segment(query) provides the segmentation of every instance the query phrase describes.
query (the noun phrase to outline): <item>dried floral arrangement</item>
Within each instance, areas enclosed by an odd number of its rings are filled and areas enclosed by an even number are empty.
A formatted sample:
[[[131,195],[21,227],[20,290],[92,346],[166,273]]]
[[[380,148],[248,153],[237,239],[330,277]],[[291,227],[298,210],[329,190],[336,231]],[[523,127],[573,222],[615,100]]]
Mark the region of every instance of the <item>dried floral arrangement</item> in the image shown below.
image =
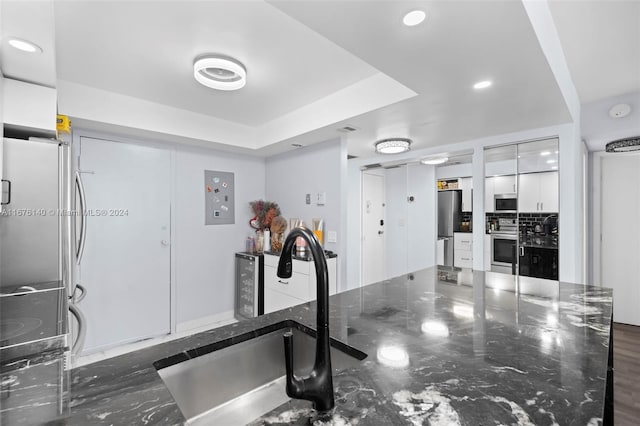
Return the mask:
[[[249,224],[252,228],[260,230],[271,227],[271,223],[274,217],[279,216],[281,213],[278,204],[270,201],[258,200],[249,203],[253,212],[254,216],[249,222]]]

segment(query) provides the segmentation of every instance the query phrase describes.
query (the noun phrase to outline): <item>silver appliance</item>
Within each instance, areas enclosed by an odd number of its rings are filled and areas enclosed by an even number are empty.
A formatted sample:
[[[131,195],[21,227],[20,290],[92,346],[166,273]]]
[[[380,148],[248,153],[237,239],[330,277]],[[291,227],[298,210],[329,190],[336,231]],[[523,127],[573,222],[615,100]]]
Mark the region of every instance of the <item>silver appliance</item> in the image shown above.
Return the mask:
[[[505,194],[494,194],[494,209],[496,213],[517,213],[517,194],[513,193],[507,193]]]
[[[0,343],[3,358],[28,355],[25,351],[62,348],[70,344],[76,352],[81,344],[84,327],[81,313],[75,305],[77,288],[74,284],[73,276],[78,257],[81,253],[83,234],[75,238],[76,216],[71,208],[75,202],[72,189],[71,154],[69,145],[62,141],[32,138],[28,140],[4,138],[3,143],[2,209],[0,215],[0,297],[3,334]],[[68,342],[68,316],[78,317],[77,335],[73,342]]]
[[[454,232],[458,232],[460,228],[462,211],[461,212],[462,198],[462,191],[458,190],[438,191],[438,240],[444,241],[444,261],[443,266],[453,267],[454,259]]]
[[[505,273],[515,275],[517,270],[517,264],[518,258],[516,249],[518,241],[518,232],[516,219],[499,218],[498,223],[498,230],[491,232],[491,271]]]
[[[240,320],[255,317],[264,314],[264,255],[241,252],[235,254],[235,275],[236,279],[235,310],[235,317]]]

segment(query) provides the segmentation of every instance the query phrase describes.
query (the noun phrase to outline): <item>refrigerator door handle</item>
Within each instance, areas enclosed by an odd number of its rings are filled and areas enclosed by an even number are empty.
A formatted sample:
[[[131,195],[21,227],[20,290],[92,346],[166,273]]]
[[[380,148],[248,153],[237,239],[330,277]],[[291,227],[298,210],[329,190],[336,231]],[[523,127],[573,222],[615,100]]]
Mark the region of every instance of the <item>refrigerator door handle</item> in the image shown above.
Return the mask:
[[[72,303],[79,303],[84,299],[86,295],[86,291],[85,287],[79,284],[76,284],[73,292],[69,298],[70,299]],[[77,290],[79,289],[80,291],[80,295],[76,297]]]
[[[86,202],[84,187],[79,171],[75,171],[75,178],[76,186],[78,190],[80,205],[81,210],[80,215],[82,221],[81,224],[81,233],[78,245],[76,252],[76,263],[79,265],[81,261],[84,250],[86,238],[86,218],[85,214]]]
[[[3,183],[6,182],[8,183],[7,188],[7,192],[6,190],[7,196],[7,200],[6,202],[2,201],[0,204],[2,205],[6,205],[10,204],[11,200],[11,181],[6,179],[3,179],[1,180]],[[4,190],[3,193],[5,192]]]
[[[81,351],[84,344],[85,339],[86,335],[86,321],[84,316],[80,310],[73,304],[68,304],[69,310],[76,319],[78,323],[78,332],[75,340],[72,345],[71,354],[75,356]]]

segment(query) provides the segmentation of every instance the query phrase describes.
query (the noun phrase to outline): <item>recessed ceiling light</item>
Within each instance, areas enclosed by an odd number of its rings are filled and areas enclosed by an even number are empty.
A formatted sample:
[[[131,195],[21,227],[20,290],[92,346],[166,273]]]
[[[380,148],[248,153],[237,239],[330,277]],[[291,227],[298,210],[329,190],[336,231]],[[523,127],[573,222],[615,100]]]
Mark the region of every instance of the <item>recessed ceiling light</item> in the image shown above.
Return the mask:
[[[539,155],[543,156],[547,156],[551,154],[549,151],[544,151],[539,153],[541,154]]]
[[[556,170],[558,169],[558,166],[552,166],[551,169]]]
[[[406,14],[403,19],[403,23],[407,26],[413,26],[417,25],[421,23],[425,20],[426,15],[424,11],[420,10],[415,10]]]
[[[11,46],[19,50],[30,53],[42,52],[42,48],[31,42],[26,40],[15,38],[11,38],[7,41]]]
[[[376,152],[383,154],[396,154],[404,152],[409,151],[411,143],[411,139],[401,138],[389,138],[376,142],[375,147]]]
[[[205,86],[215,89],[228,91],[237,90],[245,86],[246,82],[246,70],[243,64],[232,58],[221,56],[208,56],[201,57],[194,62],[194,76],[197,81]]]
[[[556,160],[552,159],[546,161],[547,164],[551,164],[556,163]]]
[[[492,84],[492,82],[488,80],[484,80],[486,81],[480,81],[473,85],[473,88],[477,90],[487,88],[491,86]]]
[[[426,158],[421,160],[421,163],[427,165],[435,165],[442,164],[448,161],[448,157],[434,157],[432,158]]]

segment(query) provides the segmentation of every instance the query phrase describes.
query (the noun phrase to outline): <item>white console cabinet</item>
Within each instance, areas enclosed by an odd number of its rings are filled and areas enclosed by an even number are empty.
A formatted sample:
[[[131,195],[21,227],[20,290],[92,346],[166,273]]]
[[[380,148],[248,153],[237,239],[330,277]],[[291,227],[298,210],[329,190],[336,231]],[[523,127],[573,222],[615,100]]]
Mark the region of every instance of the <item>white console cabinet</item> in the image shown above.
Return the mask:
[[[264,254],[264,285],[265,289],[264,298],[264,314],[287,308],[302,303],[316,299],[316,275],[314,261],[309,261],[293,259],[293,266],[292,276],[287,279],[281,278],[277,276],[277,267],[280,256]],[[329,291],[330,295],[336,294],[337,289],[337,258],[326,258],[329,278]]]

